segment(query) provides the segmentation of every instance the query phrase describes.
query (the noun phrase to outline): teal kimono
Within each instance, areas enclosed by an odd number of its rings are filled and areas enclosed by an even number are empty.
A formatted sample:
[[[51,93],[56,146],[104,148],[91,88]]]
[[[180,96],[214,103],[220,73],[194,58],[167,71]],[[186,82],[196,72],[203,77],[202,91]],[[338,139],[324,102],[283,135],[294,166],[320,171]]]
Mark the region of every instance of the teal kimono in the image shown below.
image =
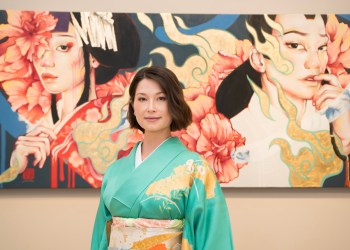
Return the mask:
[[[202,250],[209,249],[232,250],[233,246],[232,236],[229,216],[225,199],[220,186],[213,171],[206,161],[199,154],[189,151],[177,137],[172,137],[162,144],[135,169],[135,156],[137,145],[133,149],[128,156],[120,159],[110,166],[104,176],[101,189],[101,196],[94,227],[91,246],[91,250],[108,249],[108,244],[106,232],[106,224],[112,217],[137,218],[144,218],[164,220],[184,219],[184,225],[182,239],[182,249],[195,249]]]

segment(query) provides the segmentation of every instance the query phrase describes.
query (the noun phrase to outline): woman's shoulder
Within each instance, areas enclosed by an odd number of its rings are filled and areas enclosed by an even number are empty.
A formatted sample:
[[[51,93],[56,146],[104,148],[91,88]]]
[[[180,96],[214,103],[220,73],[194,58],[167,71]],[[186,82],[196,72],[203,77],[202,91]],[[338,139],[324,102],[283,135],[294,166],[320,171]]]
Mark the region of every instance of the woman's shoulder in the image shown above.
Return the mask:
[[[192,150],[187,147],[187,145],[185,145],[183,141],[182,142],[178,136],[174,136],[173,138],[172,136],[172,142],[175,144],[171,144],[177,147],[180,153],[178,154],[177,159],[182,160],[191,159],[195,160],[199,160],[203,158],[202,157],[199,153]]]

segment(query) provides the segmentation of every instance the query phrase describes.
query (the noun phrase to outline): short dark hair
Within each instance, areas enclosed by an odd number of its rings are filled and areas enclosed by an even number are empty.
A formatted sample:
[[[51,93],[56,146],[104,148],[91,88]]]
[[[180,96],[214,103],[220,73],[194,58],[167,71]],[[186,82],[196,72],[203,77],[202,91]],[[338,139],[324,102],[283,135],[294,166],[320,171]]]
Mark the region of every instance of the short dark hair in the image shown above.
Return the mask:
[[[167,68],[158,66],[153,66],[149,67],[145,67],[139,70],[134,77],[130,85],[129,89],[130,101],[129,101],[127,118],[129,122],[131,128],[136,128],[144,132],[144,130],[138,123],[134,114],[133,104],[136,92],[137,87],[140,81],[144,79],[149,79],[153,80],[158,83],[166,95],[167,96],[169,112],[172,118],[172,122],[170,126],[170,130],[173,131],[184,129],[191,124],[192,120],[192,113],[190,108],[186,102],[184,98],[182,87],[178,79],[174,73]]]

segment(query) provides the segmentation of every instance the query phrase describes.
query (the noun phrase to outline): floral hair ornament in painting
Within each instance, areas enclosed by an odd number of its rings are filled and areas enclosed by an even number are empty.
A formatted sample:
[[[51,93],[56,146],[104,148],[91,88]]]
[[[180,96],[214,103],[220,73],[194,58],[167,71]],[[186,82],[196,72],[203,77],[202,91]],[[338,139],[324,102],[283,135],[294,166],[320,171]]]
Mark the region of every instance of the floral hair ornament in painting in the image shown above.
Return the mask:
[[[0,86],[8,96],[8,100],[14,110],[20,114],[21,119],[29,123],[35,122],[46,113],[48,112],[50,99],[50,95],[45,91],[37,77],[32,63],[34,58],[42,57],[48,44],[47,39],[51,38],[51,31],[55,28],[57,21],[55,17],[47,12],[19,11],[7,11],[8,23],[0,25],[0,40],[5,40],[0,46],[0,56],[1,60],[0,75]],[[20,169],[16,162],[0,176],[0,183],[9,182],[16,178]],[[19,94],[24,92],[24,96]]]
[[[73,14],[71,12],[71,19],[78,37],[80,38],[79,41],[82,47],[82,39],[85,44],[89,44],[89,40],[92,47],[101,47],[102,49],[106,49],[105,45],[107,42],[107,47],[116,51],[118,50],[117,46],[115,30],[113,25],[114,21],[112,18],[112,13],[108,12],[81,12],[81,27]]]

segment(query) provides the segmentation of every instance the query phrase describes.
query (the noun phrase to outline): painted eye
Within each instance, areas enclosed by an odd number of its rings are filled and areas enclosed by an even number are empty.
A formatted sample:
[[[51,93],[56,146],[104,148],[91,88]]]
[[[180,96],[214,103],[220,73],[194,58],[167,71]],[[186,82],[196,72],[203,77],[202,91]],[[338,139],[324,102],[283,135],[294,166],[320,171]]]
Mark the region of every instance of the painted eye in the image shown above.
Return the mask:
[[[298,43],[288,43],[286,44],[288,48],[293,49],[301,50],[304,49],[304,46]]]
[[[327,45],[324,45],[318,48],[320,51],[327,51]]]
[[[66,52],[70,51],[70,50],[72,47],[73,46],[69,44],[65,44],[63,45],[59,45],[56,49],[57,51]]]

